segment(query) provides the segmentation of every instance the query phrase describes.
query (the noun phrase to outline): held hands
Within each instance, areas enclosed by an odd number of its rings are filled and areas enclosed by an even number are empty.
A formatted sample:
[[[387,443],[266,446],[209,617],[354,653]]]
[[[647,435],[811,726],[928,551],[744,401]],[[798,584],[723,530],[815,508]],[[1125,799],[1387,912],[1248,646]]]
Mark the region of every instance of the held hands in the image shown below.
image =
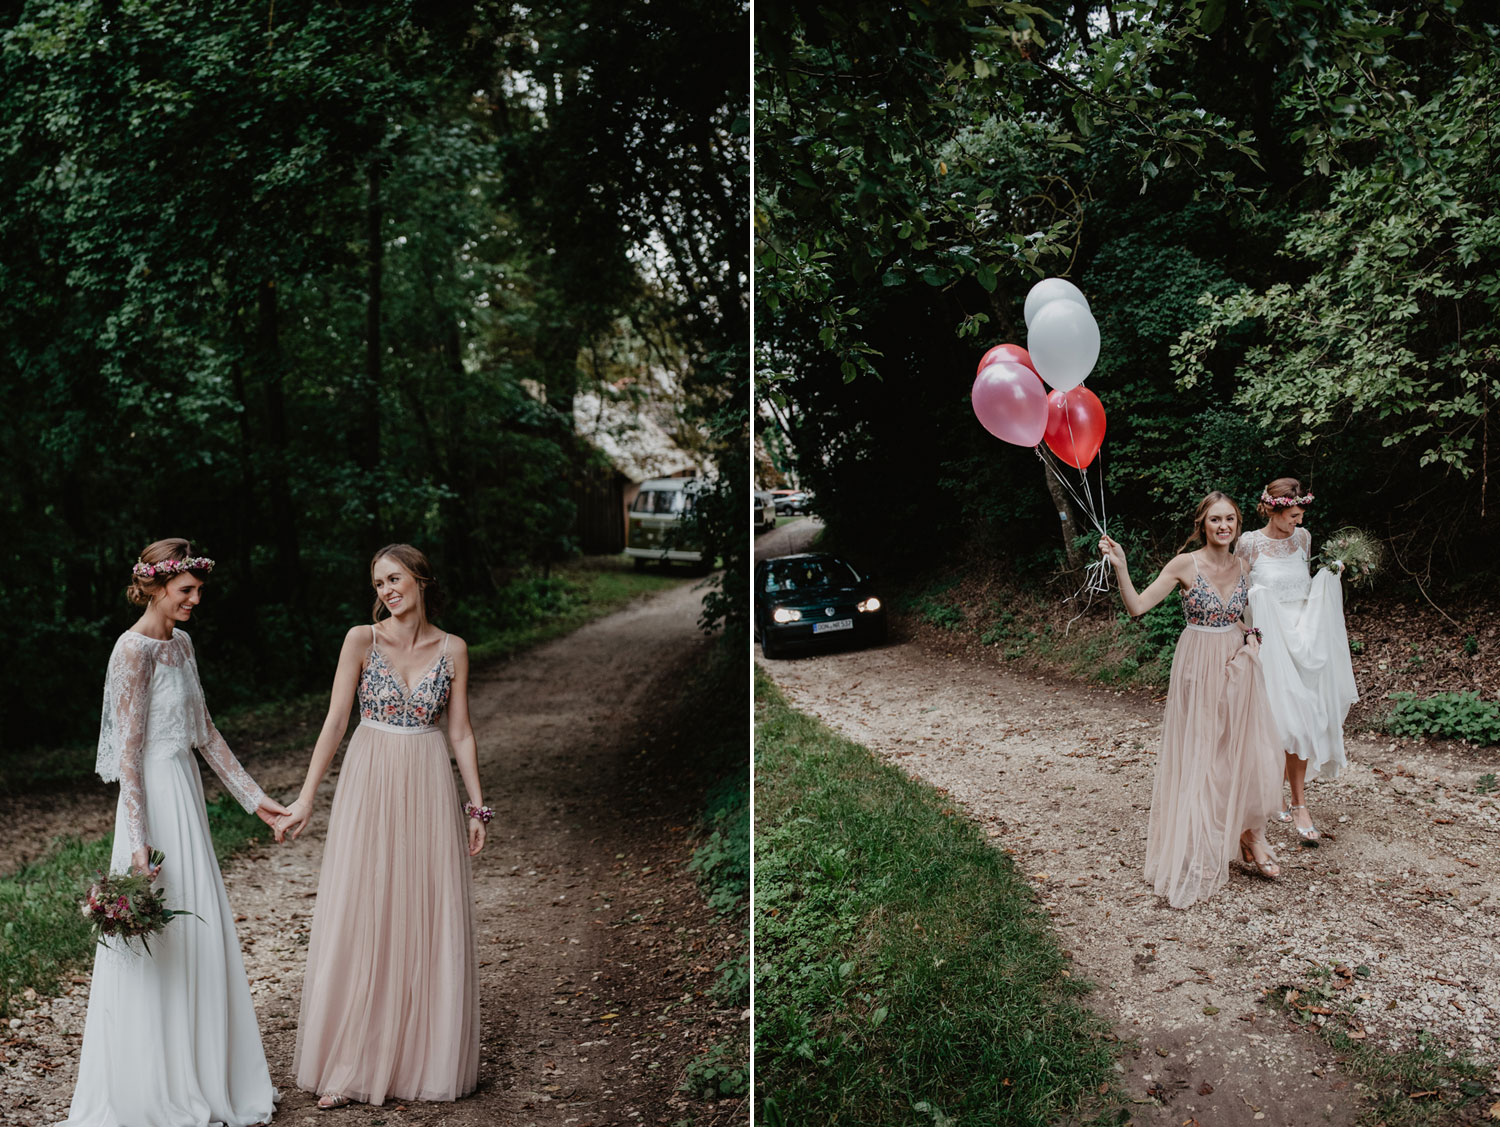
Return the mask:
[[[259,818],[274,830],[277,830],[277,822],[279,818],[287,813],[286,808],[267,795],[262,800],[255,812]],[[275,839],[278,843],[283,839],[278,831]]]
[[[284,809],[281,816],[272,824],[275,834],[275,839],[279,844],[283,841],[287,832],[291,831],[291,836],[295,841],[306,827],[312,815],[312,804],[299,798],[288,808]]]

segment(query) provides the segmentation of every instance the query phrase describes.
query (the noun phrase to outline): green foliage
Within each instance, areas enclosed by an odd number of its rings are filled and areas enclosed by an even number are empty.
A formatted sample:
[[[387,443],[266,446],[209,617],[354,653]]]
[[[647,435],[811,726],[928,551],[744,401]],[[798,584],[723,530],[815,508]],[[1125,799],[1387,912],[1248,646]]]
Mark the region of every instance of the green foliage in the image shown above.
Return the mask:
[[[707,801],[703,822],[709,831],[707,839],[695,850],[689,865],[707,891],[709,904],[721,913],[730,913],[742,907],[748,897],[750,882],[750,801],[748,776],[736,775],[724,780],[714,788]]]
[[[1500,784],[1497,784],[1497,777],[1495,773],[1491,772],[1480,776],[1476,782],[1475,789],[1476,793],[1483,794],[1493,793],[1500,788]]]
[[[0,20],[3,85],[0,263],[0,387],[13,407],[0,422],[8,592],[34,608],[8,654],[48,655],[25,672],[35,691],[4,716],[0,745],[10,749],[89,736],[97,671],[132,613],[120,597],[134,554],[159,535],[186,534],[219,562],[195,636],[215,708],[323,687],[346,628],[367,615],[369,554],[394,539],[421,545],[471,621],[578,551],[578,500],[601,460],[574,435],[574,394],[583,387],[635,401],[669,384],[679,402],[666,421],[685,447],[720,463],[732,493],[745,422],[743,186],[745,82],[716,61],[746,41],[735,0],[686,0],[662,9],[476,5],[460,14],[390,1],[349,8],[292,1],[264,10],[224,3],[28,0]],[[715,555],[742,562],[743,526],[715,523]],[[717,49],[659,31],[673,22],[712,29]],[[733,580],[713,608],[713,622],[746,610]]]
[[[685,1078],[679,1088],[700,1099],[711,1100],[747,1095],[749,1088],[749,1071],[743,1047],[732,1042],[718,1042],[688,1064]]]
[[[1491,571],[1481,475],[1496,390],[1496,215],[1500,201],[1493,154],[1497,32],[1464,8],[1437,2],[1390,9],[1252,2],[1240,8],[1077,4],[1060,18],[1014,5],[880,9],[864,3],[771,12],[760,34],[757,366],[766,416],[839,540],[883,569],[924,569],[959,552],[1001,555],[1033,587],[1057,574],[1057,511],[1033,455],[990,439],[974,421],[966,398],[981,348],[1026,338],[1020,305],[1040,273],[1068,275],[1087,293],[1101,330],[1101,357],[1088,382],[1108,414],[1108,437],[1090,479],[1116,537],[1159,564],[1187,535],[1184,518],[1208,489],[1224,489],[1248,511],[1266,480],[1289,473],[1316,484],[1312,532],[1358,522],[1421,577]]]
[[[79,899],[91,875],[108,867],[112,846],[109,837],[88,841],[61,837],[43,857],[0,879],[0,914],[5,920],[0,948],[0,1018],[13,1014],[19,996],[29,989],[43,995],[56,994],[65,976],[92,956],[93,942],[88,923],[78,910]],[[215,851],[221,864],[240,848],[269,836],[269,830],[257,817],[245,813],[231,797],[221,794],[208,803],[208,818]]]
[[[1081,991],[1024,878],[945,798],[788,707],[769,680],[757,681],[756,986],[756,1058],[765,1122],[907,1123],[919,1101],[966,1123],[1047,1122],[1108,1076],[1110,1056],[1098,1021],[1077,1001]]]
[[[1389,696],[1395,703],[1385,723],[1386,730],[1399,735],[1431,735],[1441,738],[1462,739],[1484,746],[1500,744],[1500,701],[1482,700],[1477,691],[1442,692],[1426,698],[1419,698],[1414,692],[1394,692]]]

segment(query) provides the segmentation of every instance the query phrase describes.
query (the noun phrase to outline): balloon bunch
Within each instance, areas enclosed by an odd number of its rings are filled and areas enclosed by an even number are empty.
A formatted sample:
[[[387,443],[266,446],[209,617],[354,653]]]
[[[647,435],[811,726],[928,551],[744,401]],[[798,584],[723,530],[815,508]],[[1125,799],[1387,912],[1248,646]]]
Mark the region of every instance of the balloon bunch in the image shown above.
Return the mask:
[[[1083,294],[1075,285],[1061,278],[1047,278],[1033,286],[1025,300],[1024,317],[1028,329],[1027,348],[1005,343],[989,349],[980,361],[971,396],[973,411],[986,430],[1007,443],[1034,448],[1045,464],[1048,455],[1078,471],[1079,481],[1076,490],[1057,465],[1051,466],[1058,480],[1101,535],[1105,532],[1103,477],[1101,467],[1097,503],[1086,472],[1099,453],[1105,434],[1105,412],[1098,396],[1082,385],[1096,363],[1100,352],[1100,331]],[[1086,586],[1091,591],[1107,589],[1108,569],[1101,560],[1089,567]]]

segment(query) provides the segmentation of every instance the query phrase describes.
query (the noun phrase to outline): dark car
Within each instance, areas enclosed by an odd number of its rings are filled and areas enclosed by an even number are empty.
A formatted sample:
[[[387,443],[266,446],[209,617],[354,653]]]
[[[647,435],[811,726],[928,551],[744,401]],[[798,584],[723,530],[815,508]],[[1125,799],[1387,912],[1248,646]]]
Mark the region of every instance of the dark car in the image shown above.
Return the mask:
[[[882,642],[886,635],[886,611],[868,579],[843,560],[830,554],[812,553],[779,557],[760,561],[755,570],[755,629],[767,659],[782,657],[790,645],[815,643],[830,639],[854,639],[866,642]]]

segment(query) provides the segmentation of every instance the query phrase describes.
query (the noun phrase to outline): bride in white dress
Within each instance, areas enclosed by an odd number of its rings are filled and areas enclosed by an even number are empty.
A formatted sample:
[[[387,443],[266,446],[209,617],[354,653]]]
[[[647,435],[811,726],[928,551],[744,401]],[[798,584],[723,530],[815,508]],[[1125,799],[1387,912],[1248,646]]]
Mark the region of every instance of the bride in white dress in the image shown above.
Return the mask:
[[[1301,525],[1306,506],[1314,499],[1295,478],[1279,478],[1266,485],[1257,508],[1267,525],[1241,536],[1235,552],[1251,564],[1249,600],[1253,625],[1262,631],[1261,661],[1272,710],[1285,754],[1285,773],[1291,796],[1289,805],[1279,813],[1279,820],[1293,822],[1301,840],[1315,846],[1321,837],[1306,807],[1304,783],[1310,769],[1321,779],[1334,780],[1346,763],[1342,726],[1350,706],[1358,699],[1344,620],[1340,577],[1326,568],[1310,578],[1311,536]]]
[[[143,552],[128,596],[147,607],[138,623],[118,639],[109,662],[98,755],[98,774],[121,783],[111,859],[112,871],[147,870],[152,848],[165,854],[156,885],[166,890],[166,906],[196,913],[174,920],[151,943],[150,954],[118,940],[97,947],[76,1088],[65,1127],[244,1127],[270,1120],[278,1094],[271,1083],[231,912],[209,832],[203,790],[192,749],[196,747],[242,806],[270,823],[286,809],[266,796],[237,761],[207,713],[191,640],[176,624],[188,622],[213,561],[194,556],[187,540],[159,540]]]

